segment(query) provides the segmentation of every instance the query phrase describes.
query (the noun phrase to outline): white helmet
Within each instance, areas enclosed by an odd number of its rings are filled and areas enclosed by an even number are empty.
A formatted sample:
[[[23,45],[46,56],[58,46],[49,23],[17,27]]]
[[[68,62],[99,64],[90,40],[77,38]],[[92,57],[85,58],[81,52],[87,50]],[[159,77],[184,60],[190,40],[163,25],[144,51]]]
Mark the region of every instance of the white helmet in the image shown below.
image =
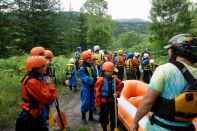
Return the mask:
[[[94,51],[96,51],[100,50],[100,46],[99,45],[95,45],[94,47]]]
[[[93,52],[91,51],[93,50],[89,49],[86,51]]]
[[[69,61],[70,64],[74,64],[75,61],[72,57]]]
[[[134,52],[134,56],[137,57],[139,57],[140,53],[138,52]]]
[[[154,63],[154,59],[150,59],[150,64],[153,64]]]
[[[148,53],[144,53],[143,56],[144,58],[148,58],[149,56],[149,54]]]
[[[104,50],[99,50],[99,53],[103,55],[104,55]]]

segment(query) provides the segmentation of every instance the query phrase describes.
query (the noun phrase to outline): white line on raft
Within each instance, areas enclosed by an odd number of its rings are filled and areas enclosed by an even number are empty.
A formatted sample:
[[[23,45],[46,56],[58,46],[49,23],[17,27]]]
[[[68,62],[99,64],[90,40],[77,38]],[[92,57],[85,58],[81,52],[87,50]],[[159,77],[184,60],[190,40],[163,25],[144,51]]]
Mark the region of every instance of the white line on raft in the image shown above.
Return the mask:
[[[137,111],[137,108],[134,106],[124,98],[120,97],[119,99],[118,97],[118,106],[119,104],[122,108],[123,107],[124,110],[133,118],[134,118]],[[146,116],[144,116],[139,122],[140,128],[141,126],[144,130],[147,120],[148,122],[148,117]],[[132,125],[130,124],[132,123],[128,124],[125,119],[125,121],[128,125]],[[124,119],[122,116],[121,117]]]

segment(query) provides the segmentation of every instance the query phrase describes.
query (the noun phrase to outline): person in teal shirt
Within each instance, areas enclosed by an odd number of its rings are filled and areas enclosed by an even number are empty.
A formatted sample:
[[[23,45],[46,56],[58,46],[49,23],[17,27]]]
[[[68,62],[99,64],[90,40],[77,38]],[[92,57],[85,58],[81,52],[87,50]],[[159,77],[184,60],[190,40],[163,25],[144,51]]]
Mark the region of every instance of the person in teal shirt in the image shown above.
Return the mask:
[[[157,115],[155,113],[153,109],[157,108],[159,107],[154,106],[158,100],[158,98],[172,99],[174,98],[181,93],[186,86],[187,82],[184,78],[183,74],[182,73],[174,64],[170,63],[166,63],[166,64],[159,66],[155,71],[151,79],[149,84],[149,88],[144,97],[138,109],[134,119],[132,123],[131,131],[135,131],[139,128],[139,124],[138,123],[144,115],[145,116],[148,112],[152,111],[150,114],[150,119],[146,124],[145,130],[158,131],[167,131],[171,130],[182,131],[184,130],[191,131],[195,130],[195,128],[191,121],[183,122],[185,121],[172,121]],[[197,79],[197,66],[194,64],[197,63],[197,38],[193,37],[189,34],[179,34],[170,39],[169,43],[170,44],[164,47],[168,50],[169,61],[171,62],[176,61],[183,63],[192,76],[196,79]],[[167,108],[163,108],[163,110],[169,110],[169,107],[165,107]],[[154,117],[154,121],[152,121],[153,119]]]

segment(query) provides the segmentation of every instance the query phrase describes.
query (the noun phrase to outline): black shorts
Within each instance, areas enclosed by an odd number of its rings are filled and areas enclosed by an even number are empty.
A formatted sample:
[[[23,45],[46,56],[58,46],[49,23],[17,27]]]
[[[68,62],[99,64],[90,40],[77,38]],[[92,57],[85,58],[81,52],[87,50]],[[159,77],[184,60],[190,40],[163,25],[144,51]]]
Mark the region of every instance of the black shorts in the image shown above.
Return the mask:
[[[27,112],[23,110],[19,115],[16,121],[16,125],[15,127],[16,131],[48,131],[48,128],[46,122],[41,115],[35,118],[33,117]]]

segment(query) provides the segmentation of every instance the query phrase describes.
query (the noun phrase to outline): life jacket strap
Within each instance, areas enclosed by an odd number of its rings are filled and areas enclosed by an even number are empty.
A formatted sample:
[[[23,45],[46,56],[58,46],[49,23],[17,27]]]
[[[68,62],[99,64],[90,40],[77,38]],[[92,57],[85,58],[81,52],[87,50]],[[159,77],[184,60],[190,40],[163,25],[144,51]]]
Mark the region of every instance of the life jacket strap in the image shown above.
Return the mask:
[[[188,131],[195,131],[195,128],[193,124],[191,122],[191,125],[184,127],[186,126],[175,126],[166,124],[158,120],[154,117],[154,114],[149,117],[149,118],[151,125],[155,124],[166,129],[176,131],[185,131],[183,130]]]

